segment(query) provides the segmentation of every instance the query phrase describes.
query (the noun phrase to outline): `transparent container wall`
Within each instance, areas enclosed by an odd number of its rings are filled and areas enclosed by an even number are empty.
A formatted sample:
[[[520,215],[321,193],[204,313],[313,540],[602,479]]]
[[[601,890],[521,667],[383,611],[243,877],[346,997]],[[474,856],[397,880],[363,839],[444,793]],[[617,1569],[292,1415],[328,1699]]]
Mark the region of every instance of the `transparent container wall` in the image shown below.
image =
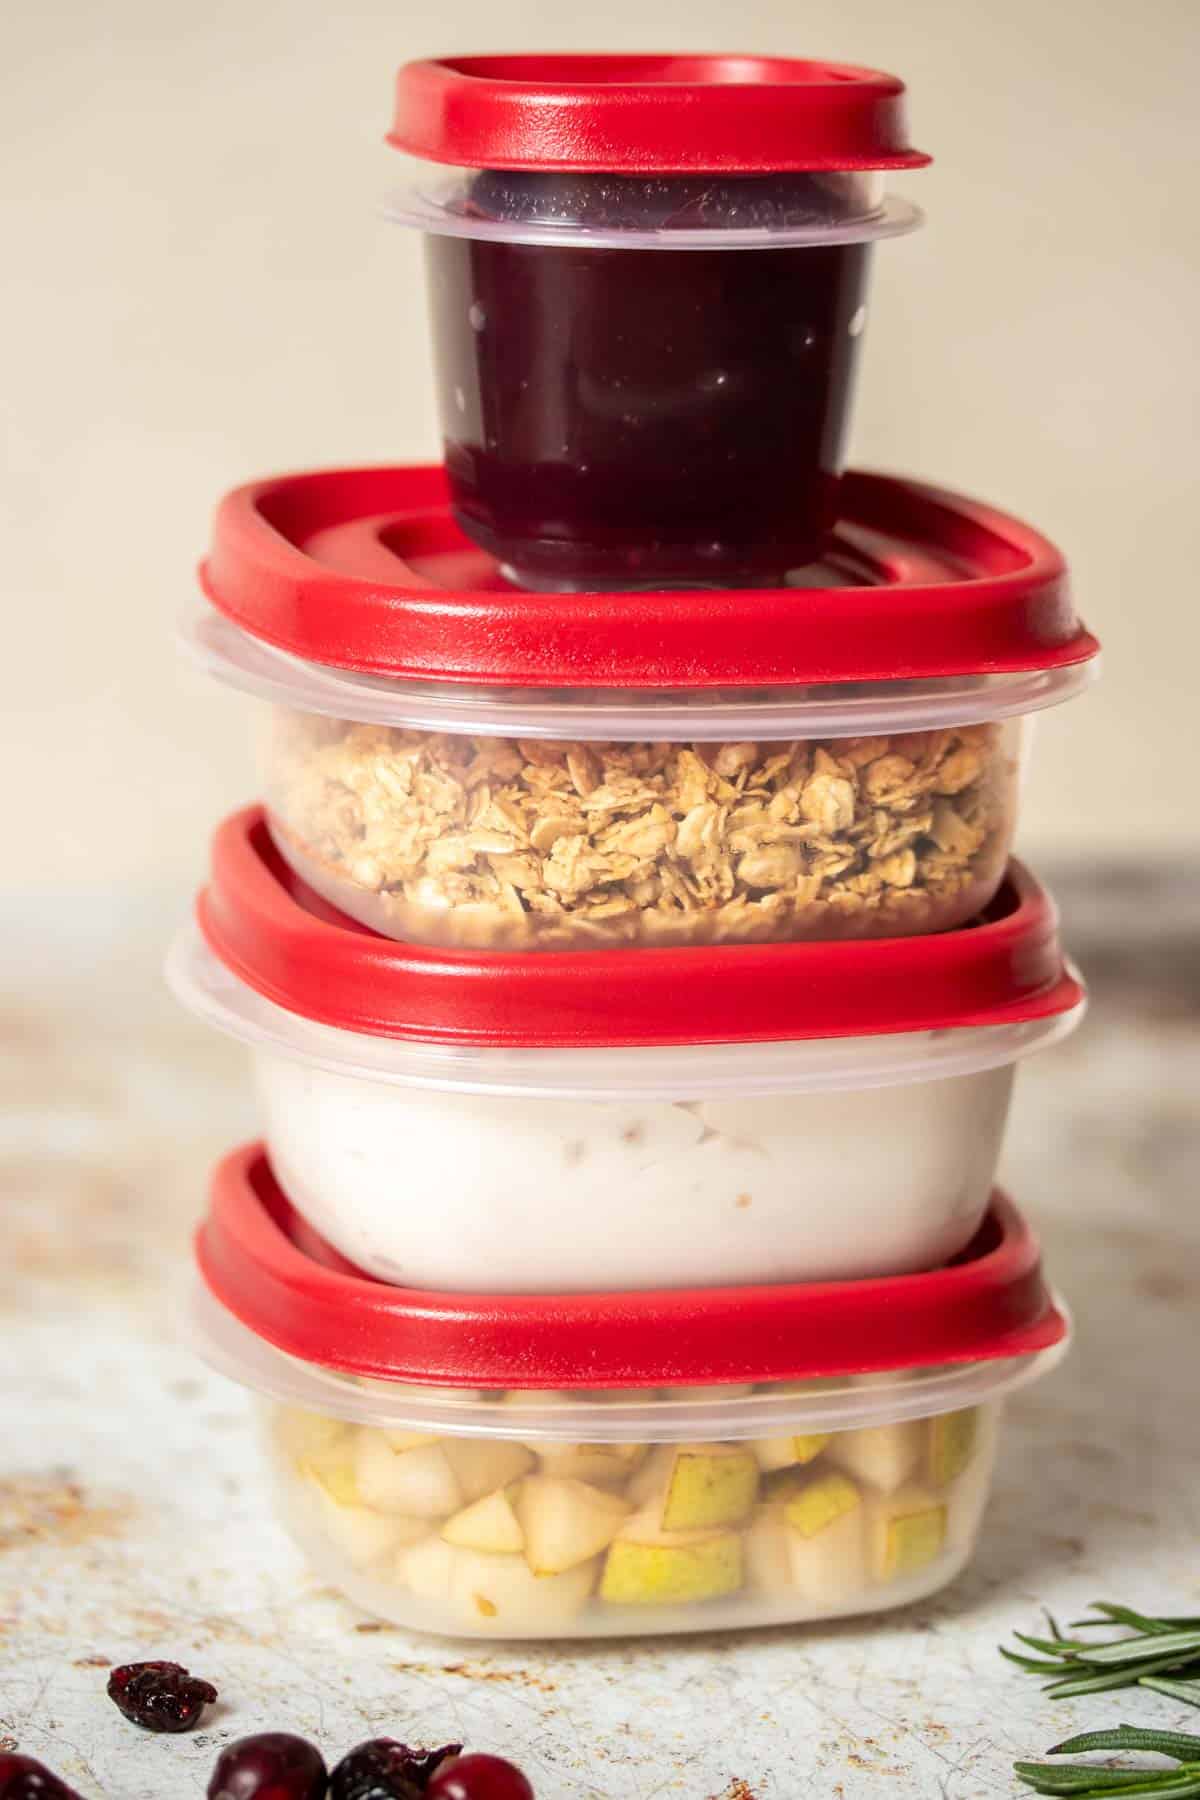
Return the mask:
[[[673,1100],[638,1094],[607,1103],[575,1097],[445,1091],[373,1079],[260,1049],[253,1056],[272,1166],[289,1198],[322,1235],[362,1270],[402,1286],[451,1291],[553,1293],[848,1279],[907,1273],[938,1266],[965,1248],[980,1224],[992,1184],[1012,1088],[1013,1063],[955,1075],[855,1087],[849,1040],[841,1090],[781,1092]],[[919,1037],[904,1042],[914,1062],[921,1056]]]
[[[455,1637],[535,1638],[650,1635],[819,1620],[898,1607],[932,1593],[954,1577],[971,1555],[990,1484],[1000,1401],[839,1432],[681,1443],[647,1441],[585,1443],[396,1431],[272,1403],[263,1406],[264,1428],[284,1520],[320,1575],[366,1611],[400,1626]]]
[[[414,731],[281,709],[271,711],[261,741],[261,778],[273,835],[284,857],[311,886],[347,914],[390,937],[427,945],[521,951],[754,943],[917,935],[960,926],[988,903],[1001,880],[1014,831],[1022,719],[885,735],[731,742],[573,742]]]
[[[787,217],[833,205],[814,177],[750,178],[724,185],[702,177],[649,180],[600,176],[497,175],[481,171],[468,195],[473,216],[573,224],[562,242],[523,242],[504,236],[429,235],[425,244],[436,388],[452,505],[458,524],[520,585],[536,589],[775,584],[818,558],[837,513],[837,491],[863,328],[872,245],[863,241],[673,249],[671,220],[711,220],[704,239],[720,239],[722,218]]]

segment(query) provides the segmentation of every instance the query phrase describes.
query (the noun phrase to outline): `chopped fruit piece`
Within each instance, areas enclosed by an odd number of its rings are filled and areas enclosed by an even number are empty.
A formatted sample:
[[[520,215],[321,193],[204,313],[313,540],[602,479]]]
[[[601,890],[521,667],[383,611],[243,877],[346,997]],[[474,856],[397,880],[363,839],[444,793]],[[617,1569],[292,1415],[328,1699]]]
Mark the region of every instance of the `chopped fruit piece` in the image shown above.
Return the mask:
[[[735,1524],[747,1516],[756,1500],[760,1472],[753,1453],[735,1445],[687,1445],[675,1448],[662,1504],[661,1523],[664,1530],[689,1530]]]
[[[357,1435],[355,1465],[359,1495],[364,1503],[376,1510],[422,1518],[442,1518],[456,1511],[464,1504],[462,1490],[443,1446],[437,1444],[396,1452],[379,1432],[365,1428]]]
[[[979,1435],[979,1409],[972,1408],[937,1416],[929,1421],[929,1477],[934,1486],[945,1486],[963,1472],[974,1455]]]
[[[742,1538],[734,1531],[689,1531],[668,1534],[659,1527],[656,1514],[642,1514],[627,1522],[607,1553],[599,1596],[608,1603],[620,1605],[685,1604],[723,1596],[736,1591],[743,1583]]]
[[[208,1800],[325,1800],[328,1779],[325,1764],[318,1750],[301,1738],[285,1733],[264,1733],[239,1739],[220,1752],[207,1789]]]
[[[300,1463],[320,1458],[340,1444],[349,1444],[352,1429],[345,1421],[296,1407],[279,1407],[275,1416],[275,1432],[280,1445],[290,1457]]]
[[[498,1636],[531,1635],[544,1630],[557,1630],[574,1618],[590,1598],[599,1563],[592,1561],[555,1575],[535,1575],[522,1554],[496,1555],[456,1548],[451,1550],[450,1605],[462,1620],[478,1629],[494,1631]]]
[[[914,1484],[885,1497],[876,1497],[871,1504],[871,1559],[876,1577],[884,1582],[914,1572],[933,1562],[945,1547],[947,1511],[945,1504]]]
[[[540,1475],[528,1477],[521,1483],[515,1509],[524,1535],[525,1558],[536,1575],[557,1574],[590,1559],[610,1544],[630,1510],[628,1502],[606,1491],[577,1480]]]
[[[676,1452],[674,1445],[665,1444],[654,1446],[644,1460],[637,1468],[625,1488],[626,1495],[637,1508],[646,1507],[657,1501],[661,1505],[675,1460]]]
[[[470,1503],[517,1480],[535,1467],[535,1455],[522,1445],[508,1440],[446,1438],[441,1441],[441,1447],[457,1479],[465,1501]]]
[[[486,1495],[449,1519],[442,1528],[441,1536],[449,1545],[497,1553],[519,1552],[525,1548],[525,1536],[511,1502],[517,1488],[509,1487]]]
[[[451,1578],[457,1550],[438,1536],[431,1536],[401,1550],[396,1566],[399,1580],[420,1598],[444,1604],[449,1601]]]
[[[753,1440],[750,1446],[762,1471],[775,1471],[799,1464],[803,1465],[815,1459],[830,1442],[830,1434],[811,1434],[798,1436]]]
[[[813,1477],[796,1493],[783,1504],[789,1527],[802,1537],[811,1538],[822,1532],[842,1516],[855,1510],[862,1504],[862,1497],[856,1486],[844,1475],[833,1473]]]
[[[827,1453],[830,1460],[845,1471],[885,1493],[891,1493],[915,1474],[922,1460],[925,1445],[926,1421],[912,1421],[839,1432],[832,1437]]]
[[[311,1455],[301,1461],[299,1466],[302,1473],[321,1488],[331,1501],[339,1505],[351,1506],[361,1503],[357,1480],[354,1439],[347,1439],[344,1444],[337,1444],[325,1452]]]
[[[543,1444],[537,1446],[541,1473],[568,1479],[575,1479],[599,1486],[614,1487],[623,1486],[647,1455],[647,1446],[635,1444]]]
[[[512,1763],[494,1756],[474,1754],[456,1759],[436,1774],[426,1790],[429,1800],[535,1800],[534,1791],[527,1779]]]
[[[462,1744],[451,1744],[432,1750],[415,1749],[391,1739],[382,1738],[367,1741],[349,1752],[334,1768],[330,1777],[329,1800],[408,1800],[409,1795],[425,1793],[432,1778],[445,1763],[461,1754]]]
[[[380,1429],[382,1437],[393,1451],[400,1452],[421,1448],[438,1443],[435,1435],[385,1427]]]
[[[211,1683],[191,1676],[183,1666],[167,1661],[149,1661],[115,1667],[108,1677],[107,1692],[125,1718],[147,1730],[160,1733],[177,1733],[193,1729],[205,1707],[216,1702],[219,1693]]]
[[[761,1504],[756,1507],[750,1524],[744,1535],[744,1550],[747,1584],[756,1591],[768,1594],[780,1594],[791,1587],[790,1539],[783,1507],[776,1504]]]
[[[807,1534],[789,1525],[789,1559],[792,1584],[810,1607],[823,1610],[837,1608],[859,1596],[867,1585],[865,1530],[865,1508],[859,1503],[840,1513],[821,1529]]]
[[[338,1503],[322,1483],[310,1478],[308,1491],[319,1513],[320,1527],[325,1538],[358,1569],[365,1568],[407,1543],[416,1541],[428,1532],[428,1521],[378,1512],[361,1505]]]

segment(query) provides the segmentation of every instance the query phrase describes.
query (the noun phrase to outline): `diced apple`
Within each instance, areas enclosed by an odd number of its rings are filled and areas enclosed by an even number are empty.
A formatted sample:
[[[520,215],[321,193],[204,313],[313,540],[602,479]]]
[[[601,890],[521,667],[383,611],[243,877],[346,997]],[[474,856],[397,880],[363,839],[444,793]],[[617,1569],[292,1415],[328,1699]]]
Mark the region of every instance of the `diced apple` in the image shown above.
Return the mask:
[[[516,1488],[494,1490],[447,1520],[442,1528],[441,1536],[447,1543],[459,1547],[495,1553],[518,1553],[525,1548],[525,1536],[513,1507],[512,1497]]]
[[[876,1579],[885,1582],[916,1572],[936,1560],[946,1546],[947,1508],[945,1502],[916,1484],[909,1484],[887,1495],[874,1495],[869,1506],[870,1553],[872,1569]]]
[[[526,1559],[535,1575],[558,1574],[594,1557],[609,1545],[631,1509],[628,1502],[612,1493],[577,1480],[538,1475],[527,1477],[520,1485],[516,1502],[516,1515],[523,1533]]]
[[[833,1435],[826,1451],[828,1459],[836,1466],[884,1493],[891,1493],[912,1477],[921,1465],[926,1443],[926,1421],[909,1421],[839,1432]]]
[[[439,1440],[443,1452],[455,1474],[465,1500],[471,1502],[518,1479],[534,1467],[536,1458],[524,1445],[508,1440],[456,1437],[445,1437]]]
[[[442,1445],[437,1443],[405,1450],[395,1451],[380,1432],[365,1428],[358,1434],[355,1452],[355,1469],[361,1501],[378,1511],[429,1519],[445,1518],[463,1505],[464,1495]]]
[[[830,1434],[810,1434],[804,1435],[753,1440],[749,1445],[764,1473],[811,1462],[824,1450],[830,1441]]]
[[[732,1593],[741,1587],[744,1577],[742,1536],[732,1530],[664,1532],[659,1524],[656,1512],[639,1514],[627,1521],[607,1552],[599,1596],[610,1604],[624,1605],[692,1603]]]

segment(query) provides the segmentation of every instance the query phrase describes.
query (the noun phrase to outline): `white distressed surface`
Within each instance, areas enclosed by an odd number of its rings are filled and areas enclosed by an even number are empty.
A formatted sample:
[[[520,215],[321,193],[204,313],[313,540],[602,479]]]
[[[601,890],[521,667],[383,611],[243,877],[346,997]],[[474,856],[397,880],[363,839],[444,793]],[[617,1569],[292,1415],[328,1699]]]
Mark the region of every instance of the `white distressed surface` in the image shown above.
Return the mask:
[[[115,926],[111,910],[48,905],[0,913],[9,1001],[0,1024],[2,1232],[0,1253],[0,1737],[53,1765],[90,1800],[178,1800],[201,1795],[218,1745],[251,1729],[292,1729],[315,1738],[330,1758],[376,1732],[432,1742],[454,1737],[510,1755],[527,1769],[540,1800],[794,1800],[797,1795],[962,1800],[1017,1793],[1008,1765],[1074,1729],[1128,1715],[1188,1729],[1187,1711],[1153,1695],[1052,1704],[997,1657],[994,1645],[1048,1604],[1067,1617],[1094,1597],[1118,1597],[1165,1610],[1200,1611],[1200,1408],[1196,1406],[1200,1045],[1195,970],[1169,960],[1137,982],[1098,945],[1099,1004],[1075,1042],[1030,1066],[1019,1089],[1007,1168],[1014,1191],[1041,1222],[1051,1271],[1077,1311],[1078,1346],[1063,1370],[1014,1404],[981,1550],[973,1569],[939,1600],[879,1621],[684,1640],[536,1648],[460,1646],[369,1628],[306,1572],[267,1514],[243,1396],[197,1368],[175,1335],[187,1241],[212,1156],[254,1128],[239,1053],[176,1017],[154,987],[153,962],[168,922],[153,906]],[[106,1662],[172,1656],[218,1683],[223,1701],[192,1738],[162,1740],[136,1732],[103,1695]],[[69,1008],[63,983],[77,974],[87,980],[86,1008]]]

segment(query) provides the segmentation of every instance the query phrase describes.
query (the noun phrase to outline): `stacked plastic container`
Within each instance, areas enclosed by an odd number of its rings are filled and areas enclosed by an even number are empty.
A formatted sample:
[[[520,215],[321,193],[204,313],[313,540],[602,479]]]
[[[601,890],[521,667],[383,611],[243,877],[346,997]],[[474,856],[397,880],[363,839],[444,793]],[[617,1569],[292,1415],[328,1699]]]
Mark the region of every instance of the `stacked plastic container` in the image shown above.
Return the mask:
[[[898,1605],[942,1586],[970,1555],[988,1490],[1003,1397],[1057,1360],[1069,1332],[1024,1219],[993,1184],[1016,1065],[1069,1032],[1084,1006],[1045,890],[1011,855],[1030,721],[1087,683],[1098,647],[1074,614],[1062,557],[1029,526],[955,494],[841,466],[872,242],[917,223],[913,209],[882,195],[884,174],[925,162],[907,143],[900,82],[866,71],[775,58],[473,57],[403,69],[392,141],[445,171],[394,203],[426,236],[445,466],[323,470],[241,487],[222,501],[186,643],[210,675],[258,700],[261,803],[220,826],[195,918],[171,951],[171,980],[188,1006],[250,1047],[265,1137],[222,1163],[197,1243],[201,1352],[263,1397],[263,1431],[285,1520],[323,1575],[375,1615],[438,1633],[524,1637],[652,1633],[819,1618]]]

